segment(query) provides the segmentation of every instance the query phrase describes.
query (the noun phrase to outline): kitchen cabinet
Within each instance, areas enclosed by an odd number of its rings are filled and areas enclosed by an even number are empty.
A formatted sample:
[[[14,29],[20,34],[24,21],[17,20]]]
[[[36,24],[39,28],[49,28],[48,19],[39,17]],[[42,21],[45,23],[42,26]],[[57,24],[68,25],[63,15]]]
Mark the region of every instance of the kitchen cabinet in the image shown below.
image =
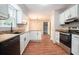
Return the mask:
[[[41,35],[42,35],[41,31],[38,31],[37,36],[40,41],[41,39]]]
[[[30,31],[30,39],[33,40],[40,40],[41,38],[41,34],[42,36],[41,31],[35,30],[37,31],[33,30],[35,31]]]
[[[25,34],[21,34],[23,35],[20,35],[20,54],[22,54],[24,50],[25,46],[24,47],[25,43],[24,42],[25,38]]]
[[[71,15],[70,13],[71,13],[70,9],[66,9],[68,10],[64,11],[64,15],[65,19],[64,17],[65,20],[70,19]]]
[[[75,55],[79,55],[79,35],[73,34],[72,35],[72,40],[71,49],[71,53]]]
[[[68,19],[74,18],[77,17],[78,19],[79,14],[78,9],[79,11],[79,5],[75,5],[71,7],[65,11],[65,18]]]
[[[58,44],[60,41],[60,33],[56,31],[55,32],[55,40]]]
[[[26,39],[25,40],[25,48],[27,46],[30,40],[29,36],[29,32],[26,32],[25,35]]]
[[[19,34],[18,36],[11,38],[6,41],[0,43],[0,55],[19,55],[20,53],[20,45]]]
[[[0,4],[0,20],[7,19],[9,17],[8,10],[8,4]]]
[[[71,18],[77,17],[78,19],[79,15],[79,5],[76,5],[70,8],[70,12]]]
[[[37,31],[30,31],[30,39],[33,40],[37,40]]]
[[[24,51],[24,50],[29,42],[30,41],[29,36],[29,32],[27,32],[20,35],[20,53],[21,55]]]
[[[60,23],[60,24],[64,24],[65,18],[65,13],[61,13],[59,17]]]
[[[61,13],[59,17],[61,18],[59,18],[60,20],[60,24],[64,24],[64,22],[68,19],[75,18],[79,18],[79,5],[75,5],[69,8],[63,12]]]

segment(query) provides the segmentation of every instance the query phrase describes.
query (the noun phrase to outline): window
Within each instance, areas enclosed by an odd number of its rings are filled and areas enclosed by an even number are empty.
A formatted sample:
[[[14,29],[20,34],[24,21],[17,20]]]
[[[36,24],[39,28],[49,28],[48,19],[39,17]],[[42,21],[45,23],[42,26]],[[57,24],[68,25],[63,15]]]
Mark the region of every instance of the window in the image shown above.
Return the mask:
[[[13,6],[9,5],[9,17],[16,19],[17,15],[17,11]]]

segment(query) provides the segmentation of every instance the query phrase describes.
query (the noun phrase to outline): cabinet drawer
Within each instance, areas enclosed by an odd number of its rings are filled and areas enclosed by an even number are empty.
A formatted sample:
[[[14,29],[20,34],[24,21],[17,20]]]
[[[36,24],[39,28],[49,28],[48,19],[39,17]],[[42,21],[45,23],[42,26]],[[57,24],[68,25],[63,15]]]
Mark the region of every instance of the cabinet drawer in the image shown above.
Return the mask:
[[[79,35],[73,34],[72,33],[72,38],[79,38]]]

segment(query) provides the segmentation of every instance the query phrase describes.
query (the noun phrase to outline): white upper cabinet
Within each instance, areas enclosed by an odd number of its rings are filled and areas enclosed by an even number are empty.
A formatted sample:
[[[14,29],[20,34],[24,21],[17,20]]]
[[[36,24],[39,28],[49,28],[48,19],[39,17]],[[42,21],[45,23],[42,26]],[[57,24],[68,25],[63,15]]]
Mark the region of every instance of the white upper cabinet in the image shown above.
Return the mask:
[[[65,11],[65,15],[66,19],[75,18],[79,18],[79,5],[75,5]]]
[[[0,20],[7,19],[8,17],[8,4],[0,4]]]
[[[71,7],[67,9],[67,10],[60,14],[60,24],[64,24],[64,22],[68,19],[75,18],[79,18],[79,5],[75,5]]]
[[[65,11],[65,15],[66,19],[77,18],[79,17],[79,5],[75,5]]]
[[[70,19],[71,15],[70,14],[70,10],[69,9],[64,12],[65,16],[64,14],[65,20],[67,19]]]
[[[79,15],[79,5],[76,5],[70,8],[70,12],[71,18],[78,17]]]
[[[60,24],[64,24],[65,18],[65,14],[64,13],[60,14],[59,20],[60,18]]]

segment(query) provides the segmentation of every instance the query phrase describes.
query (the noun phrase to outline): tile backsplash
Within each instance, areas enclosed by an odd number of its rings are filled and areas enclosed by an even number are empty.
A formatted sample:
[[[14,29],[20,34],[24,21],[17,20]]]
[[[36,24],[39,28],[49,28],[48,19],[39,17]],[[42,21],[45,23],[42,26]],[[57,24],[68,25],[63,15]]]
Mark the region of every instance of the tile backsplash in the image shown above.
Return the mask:
[[[67,27],[79,27],[79,22],[75,22],[70,24],[65,24],[64,26],[60,26],[64,28]]]

